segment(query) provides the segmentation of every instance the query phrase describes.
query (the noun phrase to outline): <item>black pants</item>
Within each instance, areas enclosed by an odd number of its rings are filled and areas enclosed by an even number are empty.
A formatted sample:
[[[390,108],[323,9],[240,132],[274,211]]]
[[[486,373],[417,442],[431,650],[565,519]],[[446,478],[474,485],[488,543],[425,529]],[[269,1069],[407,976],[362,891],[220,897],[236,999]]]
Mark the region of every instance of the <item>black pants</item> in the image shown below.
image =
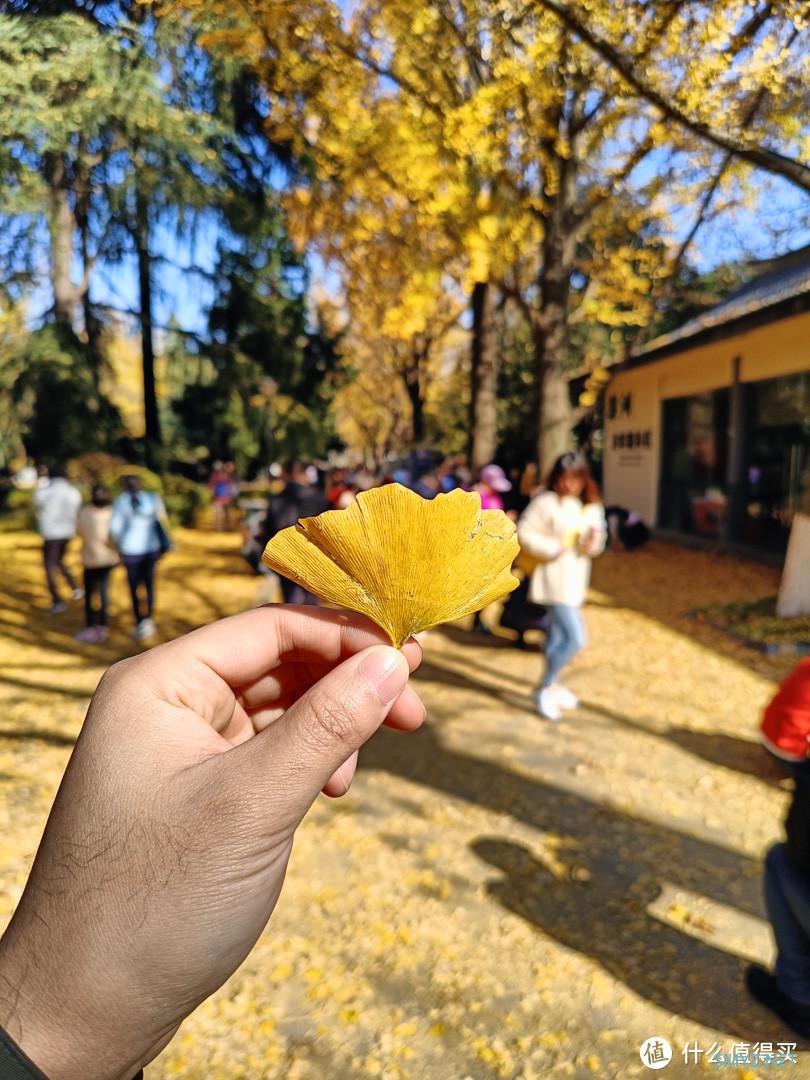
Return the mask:
[[[318,604],[318,598],[300,585],[281,576],[280,581],[283,600],[284,604],[292,604],[314,606]]]
[[[126,569],[130,591],[134,617],[137,625],[143,618],[151,618],[154,604],[154,570],[160,555],[159,551],[141,556],[124,556],[122,560]],[[142,611],[139,594],[140,585],[144,587],[146,602],[146,612]]]
[[[45,539],[43,549],[44,563],[48,587],[54,604],[60,602],[60,597],[57,586],[56,575],[57,570],[61,573],[71,590],[76,589],[76,582],[64,563],[64,558],[70,538],[61,540]]]
[[[810,758],[794,761],[785,759],[766,748],[766,752],[771,760],[777,763],[783,775],[791,777],[794,781],[794,789],[791,802],[785,820],[786,842],[786,853],[795,866],[803,872],[810,882]]]
[[[108,588],[110,575],[112,567],[105,567],[93,568],[85,567],[84,572],[85,602],[85,620],[88,627],[98,626],[107,627]],[[97,592],[100,606],[96,609],[92,604]]]

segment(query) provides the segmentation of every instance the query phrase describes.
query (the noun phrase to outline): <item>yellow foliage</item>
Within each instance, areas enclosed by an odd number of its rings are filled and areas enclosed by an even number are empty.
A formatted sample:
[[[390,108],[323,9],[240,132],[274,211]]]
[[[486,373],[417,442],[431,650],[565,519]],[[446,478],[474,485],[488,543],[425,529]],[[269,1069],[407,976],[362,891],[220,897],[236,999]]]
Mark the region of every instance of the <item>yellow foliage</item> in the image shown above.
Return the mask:
[[[354,339],[365,337],[369,362],[420,335],[433,339],[444,301],[458,304],[481,281],[505,284],[540,315],[543,273],[561,270],[543,261],[566,259],[565,274],[585,279],[587,287],[571,296],[572,319],[617,328],[646,325],[654,309],[654,287],[666,276],[673,222],[682,223],[718,170],[719,152],[671,123],[639,97],[604,59],[541,3],[476,0],[448,9],[424,0],[359,1],[349,6],[336,0],[185,0],[210,29],[207,41],[253,63],[268,94],[267,134],[287,142],[312,165],[311,178],[287,196],[290,235],[299,247],[311,247],[341,276]],[[718,0],[697,20],[688,5],[591,2],[571,6],[597,36],[624,51],[630,21],[639,72],[664,97],[702,124],[739,127],[752,98],[764,91],[757,116],[806,158],[810,155],[810,132],[799,109],[778,109],[810,76],[810,54],[797,61],[786,30],[807,24],[801,0],[792,0],[747,43],[744,66],[739,64],[739,30],[749,16],[748,0]],[[738,167],[726,168],[715,197],[717,209],[747,196]],[[344,427],[360,434],[354,414],[376,411],[361,407],[368,389],[344,399]],[[671,174],[643,168],[645,161],[673,150]],[[562,221],[567,232],[558,245],[543,243]],[[391,441],[375,419],[370,443]],[[744,126],[744,137],[761,138],[754,125]]]

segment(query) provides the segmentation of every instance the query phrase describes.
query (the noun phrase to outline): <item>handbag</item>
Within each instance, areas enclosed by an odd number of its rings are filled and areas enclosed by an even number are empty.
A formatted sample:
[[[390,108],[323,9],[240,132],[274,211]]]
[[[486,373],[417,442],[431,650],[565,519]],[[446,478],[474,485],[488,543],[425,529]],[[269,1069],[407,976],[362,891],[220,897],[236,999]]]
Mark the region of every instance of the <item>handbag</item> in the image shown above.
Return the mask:
[[[552,560],[531,554],[528,550],[521,548],[514,562],[514,566],[524,574],[527,578],[531,578],[533,573],[539,566],[544,565]]]
[[[521,634],[529,630],[547,630],[549,615],[547,607],[529,600],[529,592],[531,579],[528,575],[523,578],[518,587],[509,594],[502,611],[499,621],[499,625],[513,630]]]
[[[173,549],[173,544],[168,532],[158,517],[155,521],[155,529],[159,545],[161,555],[165,554]]]

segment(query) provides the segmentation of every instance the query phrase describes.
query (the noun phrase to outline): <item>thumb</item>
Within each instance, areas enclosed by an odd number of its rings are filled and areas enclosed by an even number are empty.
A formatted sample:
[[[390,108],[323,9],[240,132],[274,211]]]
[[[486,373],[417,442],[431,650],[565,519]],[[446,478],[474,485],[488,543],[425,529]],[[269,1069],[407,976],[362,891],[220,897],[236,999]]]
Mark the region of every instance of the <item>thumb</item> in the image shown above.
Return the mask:
[[[295,814],[302,816],[336,770],[371,737],[384,721],[392,705],[406,686],[409,675],[408,663],[402,653],[392,647],[374,646],[348,659],[333,669],[287,710],[283,717],[246,745],[254,744],[258,766],[272,777],[275,798],[287,803]]]

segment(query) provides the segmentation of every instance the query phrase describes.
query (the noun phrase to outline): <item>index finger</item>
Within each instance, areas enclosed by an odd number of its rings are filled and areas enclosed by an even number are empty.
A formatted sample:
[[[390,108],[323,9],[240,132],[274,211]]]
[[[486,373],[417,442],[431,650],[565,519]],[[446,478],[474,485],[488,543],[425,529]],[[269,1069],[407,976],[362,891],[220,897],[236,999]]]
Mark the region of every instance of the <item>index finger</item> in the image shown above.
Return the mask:
[[[189,662],[202,662],[232,687],[249,685],[283,662],[312,662],[333,665],[370,646],[390,643],[383,630],[365,617],[352,612],[295,605],[271,604],[220,620],[152,651],[150,656],[180,666]],[[421,663],[421,647],[412,639],[401,648],[412,672]]]

